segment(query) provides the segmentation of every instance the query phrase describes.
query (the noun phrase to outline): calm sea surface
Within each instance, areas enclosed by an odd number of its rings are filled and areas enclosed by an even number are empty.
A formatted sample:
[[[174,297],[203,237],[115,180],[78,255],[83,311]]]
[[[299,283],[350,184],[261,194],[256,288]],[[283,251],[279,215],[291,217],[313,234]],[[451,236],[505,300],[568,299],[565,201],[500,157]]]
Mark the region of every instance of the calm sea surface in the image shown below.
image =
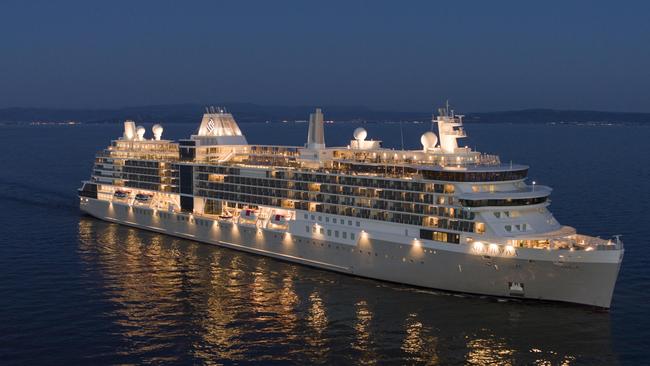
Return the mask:
[[[551,209],[559,221],[591,235],[622,234],[627,250],[610,312],[575,306],[508,301],[421,290],[341,275],[99,221],[79,214],[76,189],[90,174],[94,154],[122,133],[120,125],[36,126],[0,126],[0,363],[5,364],[245,364],[567,364],[600,365],[649,363],[650,322],[650,126],[487,125],[473,124],[466,126],[471,138],[466,143],[482,151],[500,153],[503,162],[513,161],[531,165],[530,178],[554,188]],[[241,126],[250,143],[302,144],[307,134],[307,124],[245,124]],[[400,124],[365,124],[371,138],[384,139],[385,145],[400,148]],[[346,145],[356,124],[326,125],[326,141],[331,145]],[[405,148],[419,148],[419,136],[430,124],[403,124]],[[196,125],[166,125],[164,136],[173,138],[188,137]]]

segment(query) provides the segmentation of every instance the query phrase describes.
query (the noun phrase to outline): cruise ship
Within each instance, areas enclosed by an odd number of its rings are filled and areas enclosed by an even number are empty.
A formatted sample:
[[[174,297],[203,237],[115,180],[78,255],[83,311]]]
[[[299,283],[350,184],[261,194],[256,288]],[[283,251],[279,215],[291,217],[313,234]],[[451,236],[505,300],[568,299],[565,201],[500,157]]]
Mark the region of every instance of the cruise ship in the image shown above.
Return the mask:
[[[96,156],[91,178],[78,190],[81,211],[98,219],[351,275],[426,288],[498,297],[555,301],[609,308],[624,251],[620,236],[607,239],[578,234],[574,228],[561,225],[548,210],[551,188],[527,182],[528,166],[501,163],[498,156],[481,153],[458,144],[466,135],[462,115],[457,115],[446,106],[432,120],[432,130],[421,135],[421,150],[383,148],[380,140],[369,139],[366,129],[356,128],[348,146],[330,147],[325,144],[323,114],[319,108],[310,115],[306,142],[302,147],[249,144],[232,115],[221,108],[208,107],[195,134],[177,141],[162,139],[163,126],[154,125],[149,138],[145,128],[126,120],[123,133]]]

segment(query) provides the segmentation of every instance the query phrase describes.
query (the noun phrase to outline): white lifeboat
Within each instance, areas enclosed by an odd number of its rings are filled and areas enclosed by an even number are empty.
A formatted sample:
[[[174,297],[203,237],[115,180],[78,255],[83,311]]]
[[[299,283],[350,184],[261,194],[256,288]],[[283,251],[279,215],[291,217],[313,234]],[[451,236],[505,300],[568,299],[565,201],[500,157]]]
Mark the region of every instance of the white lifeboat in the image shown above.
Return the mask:
[[[288,220],[286,216],[279,214],[273,214],[275,215],[271,215],[269,222],[268,227],[274,229],[279,229],[286,230],[288,227]]]
[[[129,193],[128,191],[118,190],[114,192],[114,197],[118,199],[124,199],[129,197]]]
[[[272,223],[276,225],[286,225],[288,221],[287,220],[286,216],[278,214],[274,214],[276,215],[272,215],[271,220]]]
[[[256,211],[251,209],[244,209],[240,211],[240,223],[247,224],[255,224],[257,221],[258,216]]]
[[[136,194],[135,199],[137,202],[142,203],[147,203],[151,201],[152,197],[152,195],[148,194],[138,193],[140,194]]]

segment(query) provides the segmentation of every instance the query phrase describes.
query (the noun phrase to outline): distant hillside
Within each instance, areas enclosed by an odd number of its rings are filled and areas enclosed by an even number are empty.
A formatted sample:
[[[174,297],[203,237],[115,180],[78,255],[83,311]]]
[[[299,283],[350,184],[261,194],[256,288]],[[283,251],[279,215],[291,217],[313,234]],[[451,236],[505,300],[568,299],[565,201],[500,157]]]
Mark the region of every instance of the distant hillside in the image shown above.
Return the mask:
[[[204,110],[204,106],[196,104],[181,104],[177,105],[167,105],[132,107],[115,109],[60,109],[38,108],[10,108],[0,109],[0,123],[19,123],[48,122],[55,123],[71,121],[87,123],[115,123],[130,119],[140,122],[183,123],[198,123]],[[634,113],[537,109],[481,113],[466,113],[466,122],[497,123],[547,123],[552,122],[583,123],[592,122],[601,123],[605,122],[618,123],[650,123],[650,113]],[[250,122],[306,120],[316,106],[265,106],[247,103],[223,103],[240,123]],[[422,112],[379,111],[364,107],[345,106],[322,106],[326,119],[338,121],[370,121],[374,122],[391,121],[429,121],[431,117],[430,113]]]
[[[184,104],[180,105],[171,105],[132,107],[115,109],[59,109],[37,108],[12,108],[0,109],[0,122],[9,123],[57,122],[74,121],[88,123],[101,123],[120,122],[126,119],[132,119],[136,121],[194,123],[200,120],[205,109],[203,105]],[[229,112],[233,113],[238,122],[255,122],[293,120],[306,120],[316,106],[266,106],[244,103],[224,103],[219,105],[226,107]],[[376,121],[422,118],[426,119],[431,118],[423,113],[374,111],[364,107],[322,106],[328,120],[347,121],[357,120]]]
[[[587,123],[591,122],[598,123],[650,123],[650,113],[605,112],[595,111],[561,110],[543,109],[526,109],[528,110],[479,113],[469,113],[466,117],[466,122],[501,123],[548,123],[552,122],[561,123]]]

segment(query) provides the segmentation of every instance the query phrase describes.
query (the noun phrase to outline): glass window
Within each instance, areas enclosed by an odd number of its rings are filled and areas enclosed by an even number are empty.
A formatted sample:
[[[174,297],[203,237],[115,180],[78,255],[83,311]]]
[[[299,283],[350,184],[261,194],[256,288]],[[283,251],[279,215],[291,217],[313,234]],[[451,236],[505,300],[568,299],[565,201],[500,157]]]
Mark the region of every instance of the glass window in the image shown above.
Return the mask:
[[[355,240],[355,234],[353,233],[350,234],[350,239]]]
[[[342,238],[345,238],[343,239],[347,238],[347,232],[342,232]]]
[[[339,238],[337,237],[339,237],[339,232],[337,229],[335,232],[335,237]]]

